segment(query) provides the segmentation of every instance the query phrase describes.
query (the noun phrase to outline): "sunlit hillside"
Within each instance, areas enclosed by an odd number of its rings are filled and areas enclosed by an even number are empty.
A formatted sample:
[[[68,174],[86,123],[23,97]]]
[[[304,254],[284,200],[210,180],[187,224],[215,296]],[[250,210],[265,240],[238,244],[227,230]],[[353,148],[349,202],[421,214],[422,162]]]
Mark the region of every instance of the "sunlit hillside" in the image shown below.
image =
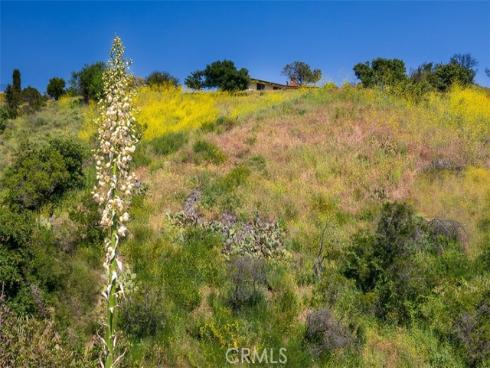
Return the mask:
[[[127,297],[121,307],[119,329],[124,333],[121,344],[126,351],[123,367],[221,367],[229,347],[287,349],[287,367],[460,367],[490,364],[487,354],[490,322],[479,308],[490,304],[490,92],[484,88],[454,88],[446,94],[432,93],[417,102],[375,89],[328,85],[324,88],[232,94],[217,92],[187,93],[172,87],[142,87],[133,95],[141,142],[135,154],[136,172],[141,183],[133,207],[129,241],[122,244],[122,255],[129,268]],[[93,180],[92,163],[86,159],[86,186],[61,198],[59,204],[42,208],[38,224],[49,223],[56,246],[72,257],[59,256],[53,266],[67,284],[50,295],[51,308],[47,312],[56,327],[59,351],[43,343],[44,354],[68,366],[90,366],[96,363],[93,337],[97,329],[101,274],[99,238],[87,230],[96,222],[90,196]],[[0,138],[1,171],[6,168],[24,138],[40,142],[61,134],[78,139],[88,152],[93,146],[97,105],[84,106],[74,97],[63,97],[58,101],[50,101],[42,111],[12,120]],[[385,257],[393,263],[378,264],[381,245],[395,240],[414,247]],[[24,330],[26,340],[38,338],[45,326]],[[28,344],[21,339],[10,347],[31,355]],[[469,326],[479,318],[486,321],[478,332]],[[319,334],[324,326],[329,332],[329,340]]]

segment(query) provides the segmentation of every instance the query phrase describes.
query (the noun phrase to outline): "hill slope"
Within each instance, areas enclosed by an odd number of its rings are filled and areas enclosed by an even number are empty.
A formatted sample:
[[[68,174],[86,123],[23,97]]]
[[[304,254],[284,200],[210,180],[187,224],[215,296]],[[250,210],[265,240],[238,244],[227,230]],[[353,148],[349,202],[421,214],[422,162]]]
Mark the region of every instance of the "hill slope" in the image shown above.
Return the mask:
[[[184,94],[177,90],[141,90],[136,98],[143,137],[135,159],[142,190],[134,204],[129,240],[121,249],[130,269],[129,296],[122,306],[120,327],[125,336],[126,366],[225,367],[228,348],[248,348],[262,354],[264,348],[278,361],[281,347],[286,349],[287,366],[448,367],[488,364],[489,320],[484,308],[490,308],[490,97],[484,89],[455,89],[447,95],[432,95],[418,104],[377,91],[348,87],[232,96],[224,94]],[[81,279],[73,278],[70,289],[64,289],[53,303],[58,326],[70,342],[79,348],[93,335],[97,287],[97,249],[80,245],[71,256]],[[90,123],[91,109],[65,102],[49,107],[81,118],[65,127],[89,142],[94,129]],[[69,225],[67,213],[87,199],[88,189],[76,192],[56,207],[55,216]],[[14,147],[25,121],[20,118],[7,129],[4,147]],[[76,318],[77,302],[87,312]],[[234,349],[230,359],[241,359]]]

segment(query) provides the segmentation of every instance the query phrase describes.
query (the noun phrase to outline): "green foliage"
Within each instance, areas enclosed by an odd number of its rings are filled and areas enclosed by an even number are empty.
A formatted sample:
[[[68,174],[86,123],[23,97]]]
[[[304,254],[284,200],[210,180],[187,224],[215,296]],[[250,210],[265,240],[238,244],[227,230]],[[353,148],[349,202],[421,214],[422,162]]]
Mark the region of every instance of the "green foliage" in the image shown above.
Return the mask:
[[[30,86],[22,90],[22,100],[24,104],[22,109],[24,113],[32,114],[33,113],[40,110],[45,104],[45,100],[38,90]]]
[[[27,142],[22,143],[11,166],[5,172],[2,182],[7,192],[7,201],[11,206],[22,209],[36,210],[48,202],[57,200],[69,189],[80,187],[83,183],[83,159],[85,154],[81,145],[72,141],[60,139],[55,139],[43,146],[36,146]]]
[[[392,59],[376,58],[370,62],[360,63],[356,64],[353,68],[356,76],[361,82],[363,86],[368,88],[377,86],[381,87],[394,86],[403,81],[407,78],[404,61],[397,59]]]
[[[0,331],[0,344],[1,348],[0,361],[0,366],[5,367],[17,367],[21,368],[36,367],[63,367],[72,368],[95,367],[96,363],[74,349],[66,343],[57,331],[55,321],[51,318],[43,320],[33,318],[19,317],[0,300],[0,320],[2,324]]]
[[[370,293],[375,296],[376,312],[378,317],[403,324],[409,323],[417,316],[422,300],[430,294],[431,290],[443,280],[452,277],[456,279],[468,276],[469,263],[465,256],[450,239],[445,239],[440,236],[434,237],[429,226],[422,219],[415,215],[412,208],[402,203],[388,203],[383,206],[375,235],[360,234],[354,238],[354,245],[348,252],[345,258],[342,271],[345,276],[354,280],[359,289],[366,293]]]
[[[22,102],[21,76],[19,69],[14,69],[12,77],[12,84],[7,85],[5,92],[5,96],[8,114],[9,114],[9,117],[13,118],[17,117],[19,108]]]
[[[216,61],[206,66],[206,68],[202,71],[197,71],[191,74],[186,80],[186,84],[189,88],[198,89],[202,86],[208,88],[217,88],[223,91],[237,91],[244,90],[248,87],[249,79],[249,74],[246,68],[237,69],[232,61],[228,60],[224,60],[222,61]]]
[[[198,140],[193,144],[194,160],[197,162],[208,162],[213,164],[218,165],[222,163],[226,160],[226,156],[219,148],[219,147],[212,143],[204,140]]]
[[[219,116],[215,121],[207,123],[202,125],[201,130],[205,132],[215,132],[219,134],[229,130],[236,124],[236,120],[226,116]]]
[[[234,190],[245,183],[250,173],[250,169],[244,166],[238,166],[222,177],[217,178],[213,180],[208,180],[207,178],[203,178],[203,195],[202,202],[204,206],[209,208],[213,206],[222,207],[228,210],[232,210],[239,200],[234,194]]]
[[[295,61],[291,63],[286,65],[285,65],[282,71],[282,74],[288,77],[291,82],[301,86],[318,82],[321,78],[322,74],[320,69],[316,69],[312,70],[310,66],[304,62],[300,61]]]
[[[146,77],[145,82],[146,84],[151,85],[171,85],[176,87],[180,84],[178,79],[167,72],[161,72],[155,71]]]
[[[169,251],[161,261],[161,272],[165,281],[166,293],[178,307],[190,311],[196,308],[201,302],[200,288],[202,284],[218,285],[222,282],[224,269],[222,259],[220,255],[219,247],[214,247],[220,244],[219,238],[212,232],[206,229],[190,228],[185,234],[183,247]]]
[[[470,367],[486,367],[490,362],[490,289],[483,297],[474,310],[462,314],[455,323],[454,329],[456,338],[463,348],[464,354]]]
[[[156,336],[165,325],[166,317],[164,311],[164,305],[165,301],[161,293],[157,293],[156,290],[141,289],[132,293],[122,302],[119,322],[123,330],[129,335],[138,339],[145,338],[151,336]]]
[[[324,308],[310,313],[307,318],[307,325],[305,333],[305,339],[311,347],[314,354],[317,355],[321,355],[331,353],[338,349],[345,348],[353,343],[353,338],[349,330],[342,325],[332,314],[330,310]]]
[[[7,121],[9,117],[9,113],[6,107],[0,106],[0,135],[6,129],[7,125]]]
[[[0,244],[10,250],[18,250],[26,247],[30,239],[32,228],[32,217],[27,213],[17,213],[2,205],[0,213]]]
[[[98,100],[102,97],[103,91],[103,73],[105,69],[105,64],[102,62],[98,62],[93,64],[84,66],[80,71],[72,73],[71,87],[74,93],[81,95],[87,104],[90,100]]]
[[[449,63],[442,63],[434,65],[433,63],[425,63],[418,67],[411,76],[413,82],[429,84],[434,89],[443,92],[448,91],[453,84],[458,84],[462,86],[473,84],[476,73],[475,68],[478,62],[469,54],[457,54],[450,58]]]
[[[187,142],[187,135],[183,132],[178,132],[174,133],[169,133],[163,136],[152,139],[149,144],[150,144],[154,152],[159,155],[168,155],[177,151]]]
[[[12,78],[12,86],[14,90],[20,91],[22,90],[21,83],[21,75],[20,70],[16,69],[13,71]]]
[[[14,252],[10,251],[4,246],[2,241],[0,244],[0,276],[2,292],[4,293],[4,296],[10,297],[15,295],[21,286],[23,281],[21,270],[21,256],[19,252]],[[3,226],[5,224],[0,223],[0,231],[4,231]]]
[[[266,285],[266,265],[263,259],[253,257],[249,255],[235,257],[235,258],[230,261],[229,268],[229,278],[232,284],[232,289],[230,295],[230,302],[233,308],[239,309],[247,305],[253,305],[258,303],[263,296],[260,291],[260,287]]]
[[[89,190],[84,191],[79,200],[75,203],[74,207],[69,209],[69,219],[75,223],[77,227],[77,232],[76,236],[78,242],[89,245],[99,246],[103,240],[104,235],[102,229],[99,225],[100,217],[97,204],[93,199],[93,196]]]
[[[56,100],[65,93],[65,83],[64,79],[58,77],[54,77],[49,80],[47,87],[47,93],[48,95]]]
[[[185,81],[185,85],[189,88],[195,90],[200,90],[204,88],[204,72],[202,71],[195,71],[190,74],[190,75],[186,77]]]

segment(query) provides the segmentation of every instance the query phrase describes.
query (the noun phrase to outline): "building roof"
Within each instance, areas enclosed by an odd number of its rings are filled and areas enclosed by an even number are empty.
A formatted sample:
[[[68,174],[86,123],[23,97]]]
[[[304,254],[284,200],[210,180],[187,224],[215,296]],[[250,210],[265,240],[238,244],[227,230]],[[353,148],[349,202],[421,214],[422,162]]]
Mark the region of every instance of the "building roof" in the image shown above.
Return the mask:
[[[284,84],[273,82],[268,81],[254,78],[250,78],[250,82],[253,82],[266,84],[270,85],[274,87],[283,88],[297,88],[297,86],[290,85],[288,84]]]

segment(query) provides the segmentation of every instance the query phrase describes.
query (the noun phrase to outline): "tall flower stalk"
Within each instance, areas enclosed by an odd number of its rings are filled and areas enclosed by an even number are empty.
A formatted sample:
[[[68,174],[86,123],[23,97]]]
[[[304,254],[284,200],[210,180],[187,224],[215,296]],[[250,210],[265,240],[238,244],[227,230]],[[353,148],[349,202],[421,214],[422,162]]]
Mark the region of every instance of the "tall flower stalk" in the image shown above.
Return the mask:
[[[124,47],[120,38],[116,37],[113,42],[108,65],[103,77],[104,95],[100,102],[100,115],[98,121],[98,132],[97,147],[95,151],[96,171],[96,183],[93,193],[94,200],[99,204],[101,211],[100,225],[106,230],[106,236],[104,241],[105,255],[104,267],[107,273],[107,283],[104,288],[103,293],[107,306],[105,322],[105,334],[102,339],[104,344],[104,360],[101,365],[106,368],[112,368],[117,362],[115,320],[119,301],[123,294],[123,289],[121,281],[121,274],[123,267],[118,250],[119,243],[127,234],[126,224],[129,219],[128,211],[136,177],[130,172],[130,166],[137,141],[130,90],[131,80],[128,70],[130,62],[124,58]]]

